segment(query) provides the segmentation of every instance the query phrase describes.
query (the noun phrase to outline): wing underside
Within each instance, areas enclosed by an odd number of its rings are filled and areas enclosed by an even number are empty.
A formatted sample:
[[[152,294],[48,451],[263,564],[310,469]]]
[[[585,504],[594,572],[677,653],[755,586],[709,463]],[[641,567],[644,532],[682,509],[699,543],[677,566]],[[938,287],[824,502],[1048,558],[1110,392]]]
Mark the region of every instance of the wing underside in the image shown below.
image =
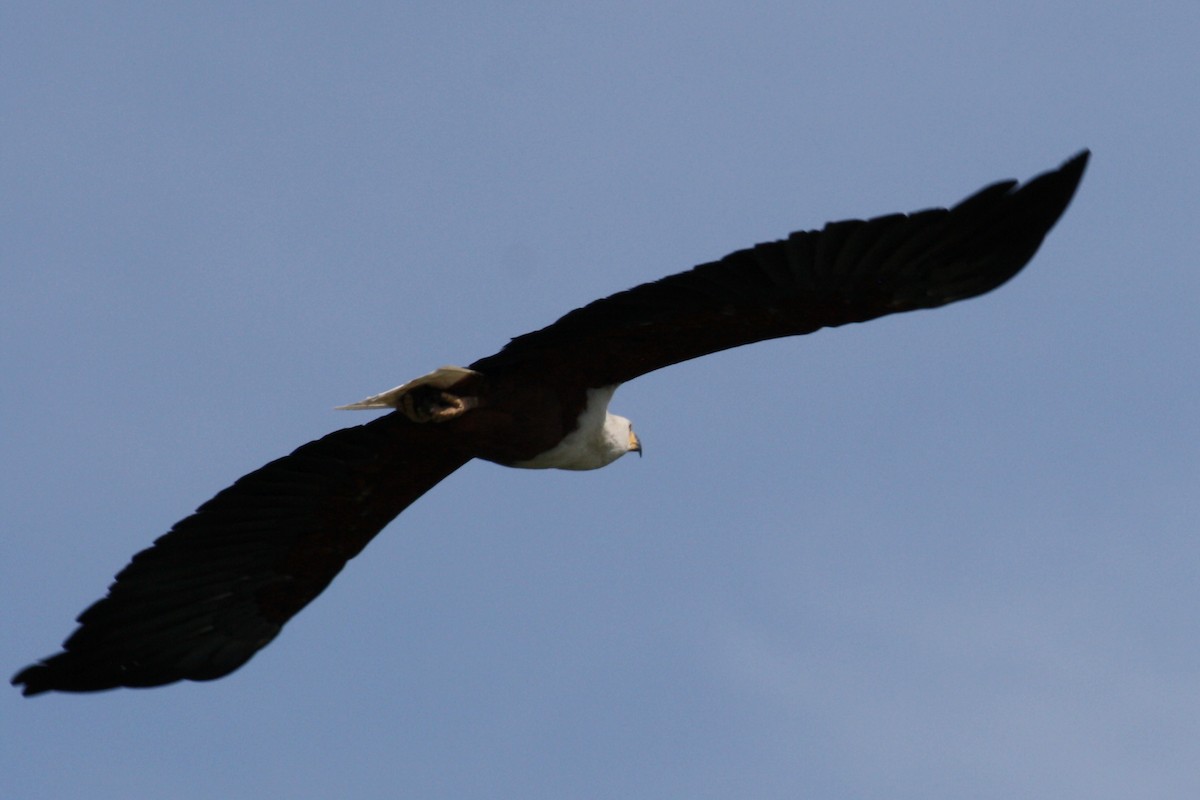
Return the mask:
[[[241,478],[173,527],[118,574],[107,595],[78,616],[79,628],[64,642],[63,651],[23,670],[13,680],[28,696],[48,691],[91,691],[124,686],[156,686],[184,679],[211,680],[236,670],[276,636],[285,622],[316,597],[354,556],[397,514],[469,459],[429,440],[429,429],[411,423],[396,413],[361,426],[335,431]]]
[[[499,353],[470,365],[483,372],[523,362],[540,362],[545,373],[560,372],[587,386],[616,385],[648,372],[706,354],[762,340],[808,333],[824,327],[869,320],[887,314],[938,306],[987,292],[1011,278],[1030,260],[1071,199],[1084,171],[1088,155],[1086,150],[1061,166],[1022,185],[1010,180],[987,187],[952,208],[830,223],[820,230],[794,233],[786,239],[738,251],[720,260],[612,295],[571,312],[548,327],[516,338]]]

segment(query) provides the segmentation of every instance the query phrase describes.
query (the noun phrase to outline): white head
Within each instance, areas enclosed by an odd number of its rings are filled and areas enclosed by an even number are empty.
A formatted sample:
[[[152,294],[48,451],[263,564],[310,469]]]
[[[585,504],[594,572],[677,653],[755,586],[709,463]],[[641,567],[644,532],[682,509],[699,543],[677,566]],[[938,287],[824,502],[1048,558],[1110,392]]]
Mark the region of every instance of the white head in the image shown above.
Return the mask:
[[[629,452],[636,452],[640,455],[642,451],[640,442],[633,430],[631,420],[607,412],[603,429],[603,443],[599,449],[604,455],[605,460],[602,466],[612,462]]]

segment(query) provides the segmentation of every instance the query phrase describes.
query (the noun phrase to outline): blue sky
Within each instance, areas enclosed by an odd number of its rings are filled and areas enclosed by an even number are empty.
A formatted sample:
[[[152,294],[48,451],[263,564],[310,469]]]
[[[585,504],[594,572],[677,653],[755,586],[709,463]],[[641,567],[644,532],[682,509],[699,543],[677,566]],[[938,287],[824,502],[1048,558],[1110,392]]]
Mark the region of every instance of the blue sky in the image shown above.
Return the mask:
[[[30,700],[0,692],[0,795],[16,798],[796,798],[1194,797],[1200,789],[1200,500],[1197,220],[1200,216],[1200,8],[1194,3],[1012,3],[508,4],[195,4],[14,3],[0,13],[0,223],[4,550],[0,573],[6,671],[52,652],[130,556],[239,475],[357,417],[331,409],[448,363],[466,363],[592,299],[824,221],[950,204],[994,179],[1027,178],[1090,146],[1094,158],[1076,201],[1028,270],[995,293],[969,303],[732,351],[650,375],[620,390],[613,410],[633,419],[647,453],[592,474],[534,473],[470,464],[408,510],[248,667],[217,683]]]

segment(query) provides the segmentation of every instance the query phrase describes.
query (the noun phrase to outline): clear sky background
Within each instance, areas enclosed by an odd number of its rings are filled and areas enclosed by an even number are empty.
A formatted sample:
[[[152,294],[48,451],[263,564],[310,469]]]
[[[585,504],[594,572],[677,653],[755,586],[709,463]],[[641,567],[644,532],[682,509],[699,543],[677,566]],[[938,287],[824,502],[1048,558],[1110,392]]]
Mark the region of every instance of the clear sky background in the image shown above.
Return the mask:
[[[219,682],[28,700],[0,691],[0,796],[7,798],[923,798],[1200,797],[1200,276],[1200,5],[1194,2],[886,3],[176,4],[8,3],[0,13],[0,428],[3,438],[0,664],[8,674],[55,649],[130,556],[236,477],[332,429],[367,419],[331,409],[448,363],[466,363],[592,299],[824,221],[950,204],[998,178],[1029,178],[1089,146],[1094,158],[1076,200],[1028,270],[995,293],[966,303],[728,352],[647,376],[619,391],[613,410],[634,419],[647,453],[590,474],[527,472],[470,464],[412,507],[246,668]]]

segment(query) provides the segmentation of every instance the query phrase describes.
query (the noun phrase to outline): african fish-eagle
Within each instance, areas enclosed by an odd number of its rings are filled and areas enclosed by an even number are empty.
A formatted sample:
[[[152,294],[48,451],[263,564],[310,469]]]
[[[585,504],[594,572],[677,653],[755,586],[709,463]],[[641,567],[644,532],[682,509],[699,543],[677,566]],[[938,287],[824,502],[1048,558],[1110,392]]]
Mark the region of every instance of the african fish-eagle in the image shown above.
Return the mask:
[[[989,292],[1015,275],[1030,259],[1066,208],[1080,182],[1089,154],[1085,152],[1022,185],[1010,180],[986,187],[953,207],[839,222],[732,253],[724,258],[597,300],[465,367],[446,367],[345,408],[393,410],[364,425],[338,430],[244,476],[186,517],[121,570],[106,595],[83,612],[61,651],[21,670],[12,680],[29,696],[51,691],[79,692],[221,678],[240,667],[276,636],[287,621],[315,598],[365,545],[404,509],[472,458],[523,468],[595,469],[641,447],[629,420],[607,412],[617,386],[653,370],[736,346],[953,302]]]

